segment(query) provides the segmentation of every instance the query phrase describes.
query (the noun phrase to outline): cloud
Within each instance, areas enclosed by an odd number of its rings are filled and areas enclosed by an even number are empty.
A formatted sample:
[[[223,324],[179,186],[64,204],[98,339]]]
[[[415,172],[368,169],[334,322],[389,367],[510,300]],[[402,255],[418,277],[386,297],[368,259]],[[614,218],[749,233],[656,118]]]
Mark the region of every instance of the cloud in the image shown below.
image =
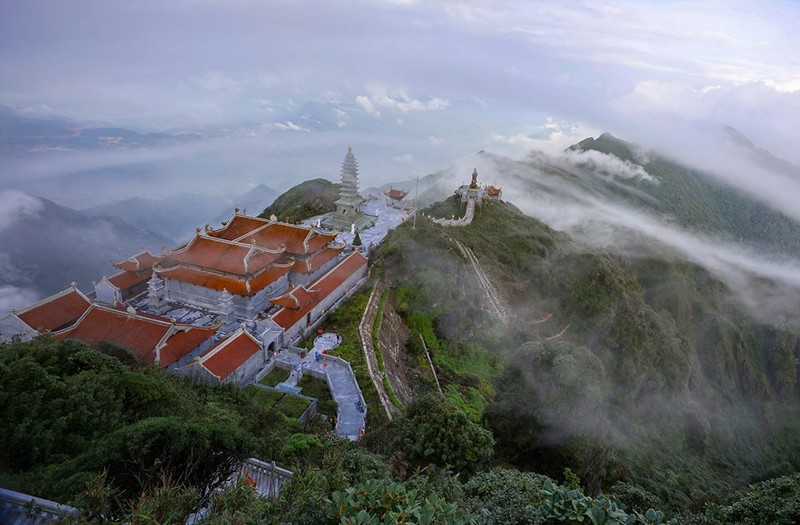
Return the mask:
[[[347,112],[339,108],[333,109],[337,119],[337,127],[341,128],[345,127],[347,123],[347,116],[348,118]]]
[[[411,98],[404,89],[374,89],[367,95],[360,95],[356,97],[356,103],[360,105],[364,110],[368,114],[379,118],[381,114],[378,108],[382,108],[402,113],[418,111],[429,111],[444,110],[450,105],[450,101],[444,98],[438,97],[429,97],[427,101]]]
[[[641,166],[626,160],[621,160],[617,157],[593,150],[578,151],[572,150],[568,150],[563,153],[564,158],[573,165],[585,167],[599,173],[624,179],[640,179],[657,183],[658,181],[654,178]]]
[[[505,134],[494,132],[489,133],[488,140],[489,145],[494,150],[506,155],[515,157],[528,154],[533,150],[540,150],[550,154],[556,154],[585,138],[599,133],[598,129],[580,122],[568,122],[547,117],[544,123],[538,126],[528,126],[524,132]]]
[[[394,160],[401,163],[410,163],[414,161],[414,159],[412,155],[408,153],[404,153],[401,155],[393,157]]]
[[[506,198],[525,212],[593,247],[634,257],[655,255],[669,259],[681,258],[698,264],[726,283],[755,317],[765,322],[774,322],[776,316],[796,308],[796,298],[800,291],[800,261],[792,258],[772,257],[742,245],[684,229],[659,216],[648,213],[587,190],[579,181],[594,176],[576,168],[568,154],[552,157],[541,153],[519,162],[497,157],[470,159],[471,164],[479,163],[478,170],[484,180],[499,178]],[[602,167],[610,172],[616,167],[623,169],[614,177],[627,177],[631,169],[621,163],[606,163]]]
[[[283,123],[279,122],[274,123],[275,127],[281,130],[288,131],[292,131],[309,132],[310,130],[295,123],[291,121],[287,121]]]
[[[370,98],[364,95],[358,95],[355,100],[358,105],[362,107],[367,114],[376,117],[380,117],[380,112],[376,108]]]
[[[34,303],[40,299],[40,295],[35,291],[30,289],[9,285],[0,285],[0,317],[5,316],[6,312],[12,309],[20,309]]]
[[[12,226],[18,221],[26,217],[36,216],[44,207],[43,201],[19,191],[13,190],[5,190],[0,192],[0,231],[4,231]]]
[[[212,91],[225,91],[235,93],[240,93],[243,88],[242,82],[231,78],[218,71],[212,71],[201,76],[198,80],[199,83],[204,89]]]

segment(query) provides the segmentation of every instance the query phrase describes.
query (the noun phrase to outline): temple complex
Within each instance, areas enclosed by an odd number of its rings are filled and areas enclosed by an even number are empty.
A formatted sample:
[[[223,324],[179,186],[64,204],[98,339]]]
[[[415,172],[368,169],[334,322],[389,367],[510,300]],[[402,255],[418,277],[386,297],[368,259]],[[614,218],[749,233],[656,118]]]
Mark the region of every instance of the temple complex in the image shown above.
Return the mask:
[[[323,220],[322,225],[328,228],[336,230],[363,230],[369,228],[375,224],[377,217],[363,213],[361,208],[364,201],[358,191],[358,165],[350,147],[341,166],[341,181],[340,198],[335,202],[337,210]]]
[[[453,226],[457,227],[470,225],[477,207],[489,201],[502,199],[502,189],[489,185],[481,187],[478,183],[478,176],[477,169],[474,169],[471,178],[470,184],[462,184],[455,192],[455,196],[460,199],[461,203],[465,205],[465,212],[463,217],[457,219],[454,217],[450,219],[444,218],[433,219],[435,222],[444,226]]]
[[[198,231],[188,243],[173,250],[165,251],[160,262],[153,267],[154,273],[149,283],[149,308],[161,314],[170,302],[179,302],[218,313],[224,323],[237,323],[243,320],[251,320],[271,306],[269,299],[282,293],[291,286],[308,284],[335,265],[345,246],[334,244],[335,234],[320,231],[308,226],[292,225],[239,214],[237,210],[231,219],[218,229],[207,227],[204,232]]]
[[[40,332],[50,332],[57,340],[76,339],[100,349],[106,341],[129,349],[142,363],[152,363],[177,374],[212,383],[246,383],[264,370],[275,354],[297,343],[316,328],[330,312],[357,290],[367,274],[367,258],[351,247],[336,242],[337,232],[245,215],[236,209],[232,217],[218,228],[198,228],[189,242],[156,255],[144,250],[123,261],[111,262],[118,272],[95,281],[92,295],[83,294],[76,285],[0,319],[0,341],[34,338]],[[352,230],[370,228],[378,217],[362,213],[363,198],[358,194],[358,167],[350,149],[342,165],[342,188],[336,211],[327,219],[339,228]]]

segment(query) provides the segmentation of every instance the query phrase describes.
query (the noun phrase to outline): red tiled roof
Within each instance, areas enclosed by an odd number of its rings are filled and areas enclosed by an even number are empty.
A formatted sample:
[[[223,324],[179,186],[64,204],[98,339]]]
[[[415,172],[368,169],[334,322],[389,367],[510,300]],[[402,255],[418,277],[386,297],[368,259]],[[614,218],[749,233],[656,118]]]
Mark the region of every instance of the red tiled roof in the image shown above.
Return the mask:
[[[302,259],[298,258],[295,263],[292,269],[293,272],[302,273],[310,273],[317,270],[329,261],[341,253],[345,246],[339,246],[326,248],[307,258]]]
[[[252,295],[265,288],[292,269],[294,262],[292,259],[289,263],[281,264],[275,263],[251,277],[246,277],[229,274],[225,275],[196,268],[187,267],[180,265],[156,270],[161,277],[191,284],[220,291],[226,289],[232,294],[246,296]],[[250,285],[248,290],[248,280]]]
[[[390,198],[398,200],[403,199],[409,192],[401,189],[389,188],[391,189],[384,193]]]
[[[149,270],[156,264],[161,261],[162,258],[154,255],[147,251],[144,251],[135,255],[126,260],[114,263],[112,264],[121,270],[134,272],[135,271]]]
[[[56,337],[60,340],[69,339],[76,339],[95,346],[101,341],[105,340],[126,347],[132,351],[145,363],[153,362],[155,358],[155,348],[172,327],[170,322],[160,322],[131,315],[115,309],[100,307],[94,304],[92,308],[75,326],[57,333]]]
[[[254,246],[197,235],[188,245],[166,254],[167,259],[198,267],[211,269],[226,273],[242,275],[255,272],[277,259],[284,252],[281,247],[267,252],[263,247],[258,247],[247,260],[247,267],[245,267],[245,258]]]
[[[258,246],[272,246],[278,244],[284,244],[287,253],[300,254],[313,253],[335,239],[336,234],[320,232],[309,227],[275,222],[255,230],[237,239],[238,242],[247,243],[255,242]]]
[[[294,308],[284,307],[271,317],[281,328],[288,329],[309,312],[318,304],[327,297],[347,279],[367,263],[367,259],[358,252],[354,252],[318,280],[306,287],[295,287],[291,292],[298,300],[298,307]],[[306,301],[301,300],[298,295],[303,297]]]
[[[277,305],[296,310],[314,302],[316,298],[316,294],[313,289],[309,289],[303,286],[298,286],[281,296],[271,300],[272,303]]]
[[[492,186],[488,186],[487,189],[487,194],[490,196],[498,196],[501,194],[502,190],[503,189]]]
[[[172,361],[166,364],[162,358],[161,366],[165,367],[191,351],[215,333],[218,328],[203,328],[186,325],[174,325],[171,321],[164,318],[158,319],[151,315],[145,316],[134,314],[118,309],[101,306],[95,304],[75,325],[67,329],[59,331],[55,335],[59,340],[74,339],[82,341],[94,346],[104,340],[127,348],[134,352],[144,363],[155,362],[157,346],[169,335],[162,352],[166,351],[167,361]],[[175,335],[169,336],[174,327],[188,332],[179,332]]]
[[[228,240],[234,240],[241,237],[246,234],[269,223],[269,220],[256,217],[246,216],[237,214],[221,228],[217,230],[208,230],[207,233],[211,236]]]
[[[141,272],[125,271],[108,278],[109,283],[110,282],[120,290],[125,290],[138,284],[148,281],[151,277],[153,273],[145,271]]]
[[[76,289],[70,288],[45,299],[16,313],[15,315],[34,330],[57,330],[75,321],[90,307],[91,303],[86,296]]]
[[[211,327],[193,327],[184,331],[180,331],[176,333],[169,338],[165,347],[160,350],[160,363],[161,368],[165,368],[174,363],[209,339],[219,330],[219,326]]]
[[[239,333],[228,338],[220,342],[205,353],[201,360],[202,365],[213,374],[220,379],[224,379],[244,363],[261,349],[261,344],[246,332],[240,331]]]

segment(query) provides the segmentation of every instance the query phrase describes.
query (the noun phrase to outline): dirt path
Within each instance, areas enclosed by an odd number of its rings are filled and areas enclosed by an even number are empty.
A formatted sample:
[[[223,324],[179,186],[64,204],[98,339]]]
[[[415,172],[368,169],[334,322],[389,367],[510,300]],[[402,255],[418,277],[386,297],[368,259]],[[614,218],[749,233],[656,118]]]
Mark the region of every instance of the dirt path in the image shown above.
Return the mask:
[[[366,308],[359,325],[359,333],[367,364],[368,372],[377,391],[380,402],[388,418],[391,420],[394,416],[399,414],[399,410],[392,403],[383,385],[383,377],[379,368],[372,337],[372,328],[374,324],[381,296],[379,283],[375,283]]]
[[[464,256],[471,264],[474,270],[485,295],[487,304],[490,309],[502,323],[506,327],[511,326],[511,320],[498,294],[496,289],[484,272],[472,250],[464,245],[459,241],[451,238]]]

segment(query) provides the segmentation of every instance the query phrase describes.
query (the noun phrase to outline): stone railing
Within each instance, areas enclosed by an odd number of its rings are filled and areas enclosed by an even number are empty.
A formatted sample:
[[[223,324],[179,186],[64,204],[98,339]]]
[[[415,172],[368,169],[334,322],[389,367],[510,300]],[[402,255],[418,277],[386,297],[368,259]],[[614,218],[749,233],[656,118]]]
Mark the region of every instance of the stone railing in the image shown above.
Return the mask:
[[[293,477],[293,473],[286,469],[279,467],[273,462],[268,463],[256,458],[249,458],[243,462],[238,470],[231,476],[231,481],[235,481],[240,478],[246,483],[250,484],[261,496],[272,498],[276,498],[279,494],[281,485]]]
[[[79,514],[78,509],[70,506],[6,489],[0,487],[0,520],[4,523],[54,523],[62,519],[77,518]]]

